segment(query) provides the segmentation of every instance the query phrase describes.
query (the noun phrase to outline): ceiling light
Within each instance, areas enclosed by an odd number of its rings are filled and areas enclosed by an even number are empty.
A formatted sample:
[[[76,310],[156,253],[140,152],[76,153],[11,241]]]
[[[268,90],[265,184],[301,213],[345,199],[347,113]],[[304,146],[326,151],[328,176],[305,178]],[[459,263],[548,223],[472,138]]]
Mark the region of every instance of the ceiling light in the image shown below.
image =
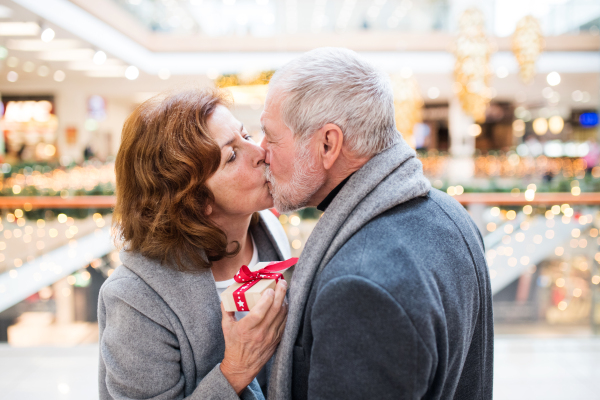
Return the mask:
[[[10,82],[16,82],[18,79],[18,73],[17,73],[14,71],[9,71],[7,75],[7,80]]]
[[[65,77],[66,79],[66,75],[62,70],[58,70],[54,73],[53,77],[55,81],[60,82],[64,81]]]
[[[42,77],[48,76],[49,72],[49,68],[46,66],[43,65],[39,67],[37,71],[37,74]]]
[[[104,64],[100,65],[95,64],[92,60],[81,60],[75,61],[68,63],[67,68],[71,70],[84,71],[108,70],[113,69],[117,69],[121,71],[121,75],[123,75],[125,68],[119,60],[113,59],[108,59]]]
[[[9,57],[6,62],[8,67],[14,68],[18,66],[19,62],[18,58],[14,57]]]
[[[100,78],[119,78],[124,77],[125,73],[123,68],[119,69],[111,69],[107,70],[103,69],[99,70],[93,70],[85,72],[85,75],[89,77]]]
[[[499,78],[506,78],[509,74],[507,67],[501,66],[496,69],[496,76]]]
[[[429,98],[432,99],[436,99],[438,98],[440,94],[440,90],[436,87],[430,87],[427,93]]]
[[[583,91],[582,93],[582,97],[581,102],[585,103],[589,102],[591,98],[590,94],[586,91]]]
[[[579,102],[583,99],[583,95],[582,91],[578,90],[576,90],[572,92],[572,97],[573,101],[578,102]]]
[[[536,134],[541,136],[542,135],[546,134],[548,130],[548,121],[544,118],[538,118],[533,121],[533,129]]]
[[[23,70],[26,72],[33,72],[35,69],[35,64],[33,63],[34,62],[28,61],[23,64]]]
[[[169,79],[171,75],[169,70],[167,69],[161,69],[158,74],[158,77],[163,80],[165,80]]]
[[[550,73],[547,76],[547,81],[549,85],[554,86],[558,85],[561,81],[561,77],[559,73],[555,71]]]
[[[480,125],[478,124],[473,124],[468,127],[468,132],[471,136],[475,137],[480,135],[482,131],[482,129]]]
[[[55,35],[55,34],[54,30],[50,28],[46,28],[42,33],[41,35],[41,39],[42,41],[47,43],[52,41],[54,39]]]
[[[74,39],[55,39],[48,43],[44,42],[40,39],[11,39],[7,41],[7,47],[12,50],[27,51],[44,51],[53,50],[74,49],[82,46],[82,42]]]
[[[554,116],[549,119],[548,123],[550,132],[554,134],[558,134],[561,133],[564,127],[564,121],[562,117],[558,116]]]
[[[0,25],[0,36],[34,36],[39,34],[40,27],[37,23],[33,22],[2,22]]]
[[[87,59],[88,60],[92,58],[95,52],[91,49],[66,49],[64,50],[47,51],[40,54],[39,57],[41,60],[50,61],[71,61],[82,60]]]
[[[8,54],[8,51],[6,47],[2,46],[0,46],[0,60],[2,60],[6,58]]]
[[[125,72],[125,77],[130,80],[134,80],[138,78],[139,74],[139,71],[137,67],[133,66],[128,66]]]
[[[107,57],[106,53],[100,50],[96,52],[93,57],[93,63],[97,65],[101,65],[105,63],[107,59]]]
[[[542,92],[543,97],[547,99],[551,98],[554,92],[552,88],[548,87],[547,87],[543,89]]]

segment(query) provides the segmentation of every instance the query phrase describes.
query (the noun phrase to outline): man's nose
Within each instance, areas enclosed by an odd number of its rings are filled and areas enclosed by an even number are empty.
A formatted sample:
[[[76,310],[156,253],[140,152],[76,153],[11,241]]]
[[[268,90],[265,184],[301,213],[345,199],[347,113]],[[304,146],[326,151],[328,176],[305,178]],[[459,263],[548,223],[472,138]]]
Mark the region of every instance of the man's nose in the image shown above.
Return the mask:
[[[264,138],[261,141],[260,146],[265,152],[265,157],[264,161],[266,164],[270,164],[270,152],[267,145],[266,137],[262,137]]]

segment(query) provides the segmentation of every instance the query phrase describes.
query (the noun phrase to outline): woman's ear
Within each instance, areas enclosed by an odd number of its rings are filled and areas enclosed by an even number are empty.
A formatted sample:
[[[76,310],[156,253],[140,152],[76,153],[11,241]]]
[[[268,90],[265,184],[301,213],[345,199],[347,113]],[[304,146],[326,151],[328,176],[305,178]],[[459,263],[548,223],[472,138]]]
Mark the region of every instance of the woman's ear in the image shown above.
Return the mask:
[[[205,215],[208,216],[211,214],[212,214],[212,209],[211,205],[207,205],[205,209]]]

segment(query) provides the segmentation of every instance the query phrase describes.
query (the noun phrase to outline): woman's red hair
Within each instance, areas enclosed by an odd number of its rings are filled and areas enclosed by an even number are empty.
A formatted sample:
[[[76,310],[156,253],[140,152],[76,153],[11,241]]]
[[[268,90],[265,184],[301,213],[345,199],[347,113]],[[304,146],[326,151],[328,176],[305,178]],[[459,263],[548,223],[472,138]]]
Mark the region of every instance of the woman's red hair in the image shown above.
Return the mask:
[[[237,254],[239,245],[232,251],[227,251],[228,243],[225,233],[205,216],[206,206],[214,197],[204,183],[219,168],[221,157],[221,149],[208,132],[207,121],[218,105],[228,106],[230,102],[219,89],[187,89],[153,97],[136,108],[124,124],[121,143],[115,163],[116,177],[116,205],[112,219],[120,240],[129,251],[136,251],[147,257],[160,260],[164,265],[184,271],[197,271],[211,266],[211,262]]]

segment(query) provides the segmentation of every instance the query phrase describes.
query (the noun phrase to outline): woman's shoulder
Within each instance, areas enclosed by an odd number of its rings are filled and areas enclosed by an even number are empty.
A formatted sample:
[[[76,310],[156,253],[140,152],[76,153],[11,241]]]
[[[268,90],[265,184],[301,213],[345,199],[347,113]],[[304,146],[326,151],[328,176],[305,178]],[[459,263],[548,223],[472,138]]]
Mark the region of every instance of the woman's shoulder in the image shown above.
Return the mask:
[[[103,284],[101,288],[102,292],[111,291],[115,291],[126,290],[138,286],[143,286],[144,282],[133,272],[129,269],[123,265],[119,265],[110,275],[107,279]]]
[[[100,300],[119,299],[127,303],[135,302],[135,300],[141,293],[146,300],[150,294],[152,297],[152,291],[148,284],[132,271],[124,265],[119,265],[103,284],[100,290]]]

